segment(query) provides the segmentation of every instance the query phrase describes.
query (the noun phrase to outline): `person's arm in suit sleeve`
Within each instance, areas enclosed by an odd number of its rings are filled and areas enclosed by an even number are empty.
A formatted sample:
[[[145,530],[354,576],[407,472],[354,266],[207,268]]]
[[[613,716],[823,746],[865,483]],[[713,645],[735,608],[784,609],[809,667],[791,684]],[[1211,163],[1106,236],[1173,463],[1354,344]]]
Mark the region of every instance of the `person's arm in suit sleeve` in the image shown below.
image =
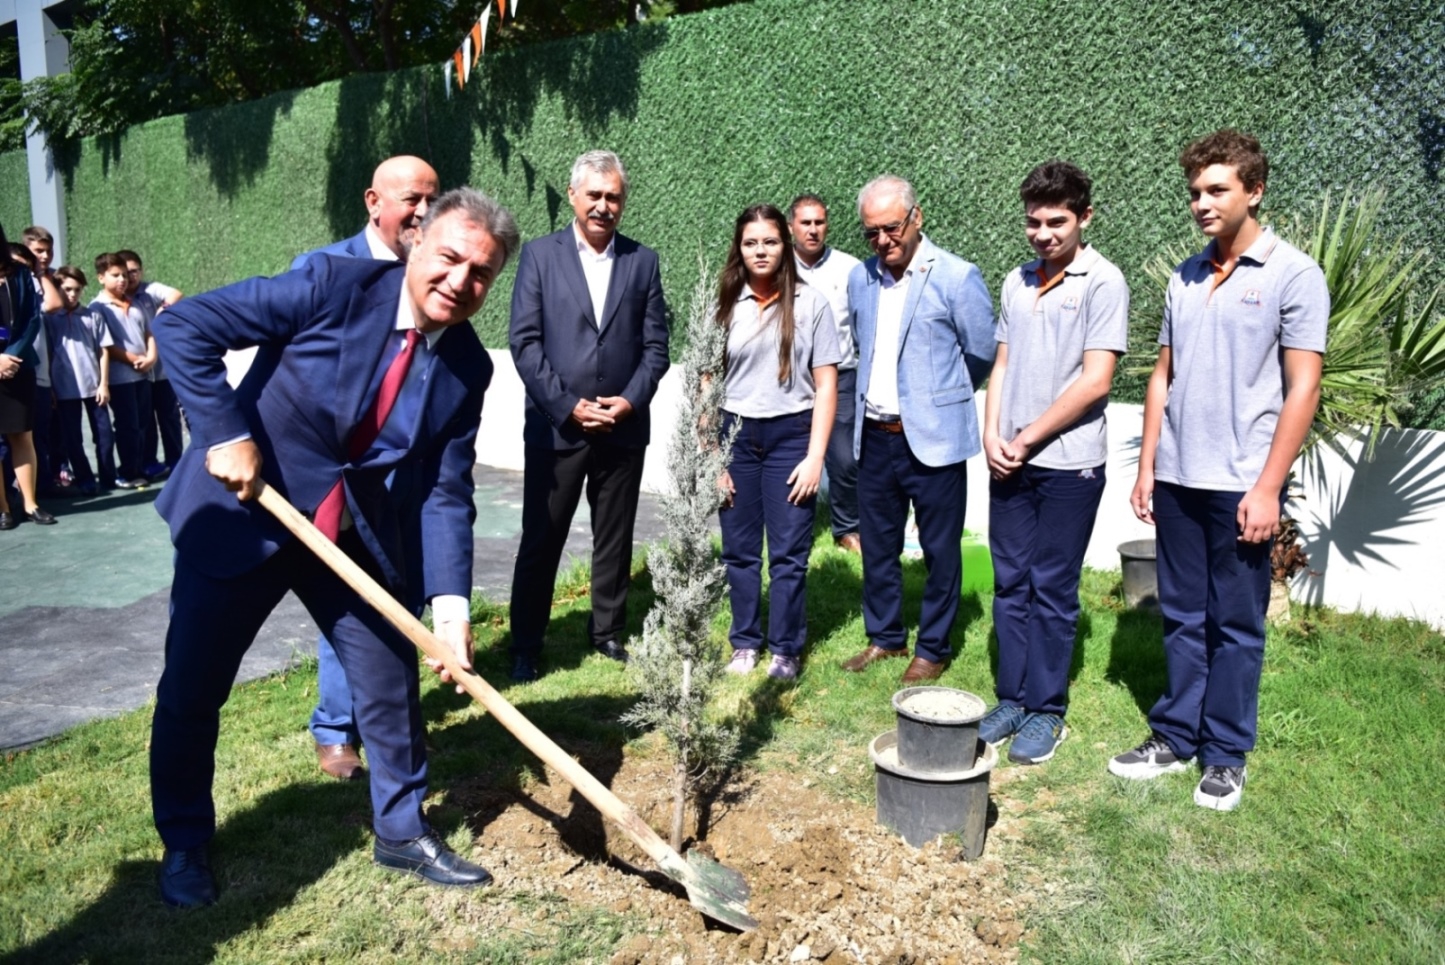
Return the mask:
[[[964,356],[964,362],[972,386],[976,389],[989,376],[997,350],[995,338],[995,322],[991,299],[978,267],[969,264],[962,278],[955,280],[951,301],[951,316]]]
[[[658,260],[655,255],[651,259],[651,267],[643,325],[643,361],[621,394],[635,410],[649,404],[670,364],[668,347],[669,335]]]
[[[245,348],[268,342],[288,342],[317,312],[317,295],[333,287],[323,259],[301,271],[270,278],[254,278],[186,299],[156,317],[153,323],[156,339],[171,382],[188,415],[194,444],[203,448],[248,436],[251,430],[226,377],[224,354],[229,350]]]
[[[32,348],[42,325],[40,301],[35,291],[33,276],[24,266],[15,265],[6,283],[13,294],[16,312],[8,344],[3,353],[18,359],[24,357]],[[0,289],[0,298],[4,290]],[[3,255],[8,258],[8,252]]]
[[[547,358],[543,342],[542,293],[542,277],[533,248],[525,245],[520,256],[512,297],[509,333],[509,342],[517,372],[530,398],[556,426],[565,424],[580,400],[579,396],[567,389]]]

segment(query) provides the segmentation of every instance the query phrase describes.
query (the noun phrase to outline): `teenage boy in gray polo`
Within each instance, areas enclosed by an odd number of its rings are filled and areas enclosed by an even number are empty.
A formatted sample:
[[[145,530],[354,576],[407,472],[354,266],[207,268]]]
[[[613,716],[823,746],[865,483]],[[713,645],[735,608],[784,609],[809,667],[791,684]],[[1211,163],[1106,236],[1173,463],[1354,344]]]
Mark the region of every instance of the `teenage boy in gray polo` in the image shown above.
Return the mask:
[[[1079,603],[1077,586],[1105,482],[1107,447],[1105,410],[1116,363],[1127,347],[1128,289],[1121,271],[1081,238],[1093,215],[1090,178],[1074,164],[1052,160],[1033,169],[1019,188],[1025,211],[1025,233],[1038,258],[1013,271],[1004,282],[996,335],[998,351],[989,381],[983,441],[991,477],[989,540],[995,579],[993,614],[999,653],[996,682],[997,704],[981,722],[981,737],[995,746],[1013,736],[1009,758],[1023,764],[1047,762],[1067,735],[1064,719]]]
[[[1149,713],[1151,736],[1139,746],[1110,760],[1109,770],[1122,777],[1142,780],[1185,769],[1196,754],[1204,767],[1193,801],[1203,807],[1230,811],[1238,805],[1246,777],[1245,756],[1254,746],[1272,548],[1288,476],[1317,411],[1330,300],[1323,272],[1309,257],[1261,226],[1257,214],[1268,177],[1268,162],[1255,137],[1223,129],[1190,144],[1179,157],[1189,185],[1191,213],[1211,243],[1177,268],[1168,286],[1158,361],[1148,384],[1138,477],[1130,501],[1138,518],[1157,527],[1158,581],[1168,675],[1165,692]]]

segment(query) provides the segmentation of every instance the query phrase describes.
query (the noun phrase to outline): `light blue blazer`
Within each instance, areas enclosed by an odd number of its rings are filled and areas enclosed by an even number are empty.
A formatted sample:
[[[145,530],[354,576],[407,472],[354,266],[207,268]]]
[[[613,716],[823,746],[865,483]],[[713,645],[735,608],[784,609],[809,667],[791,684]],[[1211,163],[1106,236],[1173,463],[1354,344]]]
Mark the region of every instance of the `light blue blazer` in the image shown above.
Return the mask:
[[[911,451],[925,466],[940,467],[961,462],[981,451],[980,431],[973,399],[976,386],[989,375],[996,352],[993,304],[978,267],[940,249],[923,236],[914,261],[915,273],[908,290],[899,331],[897,355],[900,415]],[[879,260],[876,255],[852,270],[847,286],[859,352],[853,451],[859,457],[865,416],[865,400],[874,364],[892,364],[892,359],[877,357],[877,312],[881,285]]]

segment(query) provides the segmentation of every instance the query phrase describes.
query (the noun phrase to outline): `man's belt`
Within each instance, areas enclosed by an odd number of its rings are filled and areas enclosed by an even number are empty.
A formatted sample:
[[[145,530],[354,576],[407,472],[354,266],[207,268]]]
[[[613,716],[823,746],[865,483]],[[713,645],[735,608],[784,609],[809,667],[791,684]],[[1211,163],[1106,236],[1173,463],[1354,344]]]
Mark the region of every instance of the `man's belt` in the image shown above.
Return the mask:
[[[902,422],[900,418],[895,417],[890,419],[881,419],[865,418],[865,425],[870,428],[893,434],[902,434],[904,431]]]

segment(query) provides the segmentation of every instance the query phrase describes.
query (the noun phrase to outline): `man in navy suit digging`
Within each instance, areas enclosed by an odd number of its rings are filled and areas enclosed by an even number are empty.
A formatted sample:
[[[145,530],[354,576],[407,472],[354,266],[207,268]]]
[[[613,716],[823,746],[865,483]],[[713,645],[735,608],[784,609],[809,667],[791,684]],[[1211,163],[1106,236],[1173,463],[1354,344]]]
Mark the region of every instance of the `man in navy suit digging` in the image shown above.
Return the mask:
[[[399,598],[430,602],[437,634],[470,666],[474,442],[492,363],[469,324],[520,240],[512,215],[479,192],[462,187],[439,198],[427,213],[406,264],[316,255],[299,272],[250,280],[185,300],[157,318],[157,342],[192,423],[192,443],[158,502],[176,549],[165,667],[158,689],[151,745],[151,785],[155,824],[166,847],[159,884],[166,903],[184,908],[211,904],[217,896],[207,848],[216,826],[211,790],[219,717],[242,657],[267,616],[288,590],[294,591],[335,646],[353,691],[359,733],[369,749],[376,863],[447,886],[489,883],[488,871],[456,855],[423,819],[426,761],[416,651],[253,500],[258,479],[276,488]],[[251,346],[258,348],[254,365],[234,391],[226,384],[223,352]],[[394,471],[414,488],[414,498],[393,499],[385,484]]]

